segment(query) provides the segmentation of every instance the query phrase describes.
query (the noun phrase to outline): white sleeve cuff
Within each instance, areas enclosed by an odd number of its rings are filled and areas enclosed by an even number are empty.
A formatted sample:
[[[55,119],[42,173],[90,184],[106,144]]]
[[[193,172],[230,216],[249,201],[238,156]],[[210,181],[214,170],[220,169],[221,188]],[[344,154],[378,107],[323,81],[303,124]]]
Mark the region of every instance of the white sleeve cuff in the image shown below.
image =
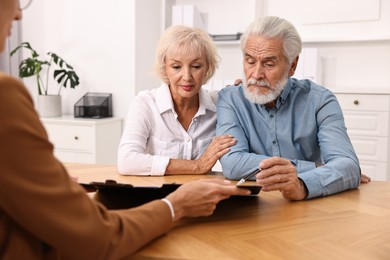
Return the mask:
[[[172,219],[174,219],[175,216],[173,206],[172,204],[168,199],[165,198],[161,199],[161,200],[167,204],[171,212]]]
[[[153,156],[153,162],[151,171],[151,175],[154,176],[163,176],[165,173],[170,160],[170,157],[166,156]]]

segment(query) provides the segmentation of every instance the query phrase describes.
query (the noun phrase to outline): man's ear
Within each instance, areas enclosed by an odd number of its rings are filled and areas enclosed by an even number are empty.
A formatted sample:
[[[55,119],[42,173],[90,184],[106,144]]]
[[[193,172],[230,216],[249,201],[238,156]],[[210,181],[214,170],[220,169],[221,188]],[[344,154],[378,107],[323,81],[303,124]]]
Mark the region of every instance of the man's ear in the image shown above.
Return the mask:
[[[293,76],[297,67],[298,62],[299,58],[299,54],[293,61],[289,70],[288,76],[290,77]]]

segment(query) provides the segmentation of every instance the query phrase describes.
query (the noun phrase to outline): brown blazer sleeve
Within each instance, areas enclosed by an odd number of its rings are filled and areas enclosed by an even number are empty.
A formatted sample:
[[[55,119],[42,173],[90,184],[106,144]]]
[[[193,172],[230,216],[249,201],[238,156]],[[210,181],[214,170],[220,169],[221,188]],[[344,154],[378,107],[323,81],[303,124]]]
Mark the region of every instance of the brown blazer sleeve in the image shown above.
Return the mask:
[[[13,78],[0,74],[0,209],[0,259],[35,259],[54,254],[66,259],[115,259],[123,257],[132,253],[148,242],[166,232],[172,227],[172,218],[168,207],[163,201],[155,201],[134,209],[113,211],[109,211],[102,205],[90,199],[79,185],[71,181],[66,171],[62,165],[53,155],[53,148],[35,110],[30,96],[22,84]]]

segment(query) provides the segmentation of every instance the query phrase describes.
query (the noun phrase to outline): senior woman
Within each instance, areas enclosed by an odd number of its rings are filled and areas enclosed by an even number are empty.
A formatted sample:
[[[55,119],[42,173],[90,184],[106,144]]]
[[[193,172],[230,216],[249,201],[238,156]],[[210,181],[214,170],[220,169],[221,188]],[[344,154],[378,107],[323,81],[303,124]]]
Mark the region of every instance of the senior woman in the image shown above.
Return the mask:
[[[126,124],[118,150],[118,169],[121,174],[128,175],[154,175],[191,174],[205,174],[209,172],[220,157],[229,151],[229,147],[235,144],[236,140],[231,135],[215,136],[217,91],[209,92],[201,87],[213,76],[218,64],[219,60],[214,43],[207,33],[199,29],[185,26],[174,26],[167,29],[160,39],[156,54],[155,72],[164,83],[158,88],[142,91],[132,100],[129,109]]]

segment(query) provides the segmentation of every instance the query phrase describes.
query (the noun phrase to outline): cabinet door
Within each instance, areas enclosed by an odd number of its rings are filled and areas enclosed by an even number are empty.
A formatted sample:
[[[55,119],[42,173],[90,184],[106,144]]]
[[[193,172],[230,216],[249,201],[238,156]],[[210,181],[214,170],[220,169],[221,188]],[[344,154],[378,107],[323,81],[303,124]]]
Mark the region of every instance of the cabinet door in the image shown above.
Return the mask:
[[[46,124],[45,126],[49,136],[50,141],[54,143],[56,148],[63,149],[68,149],[79,150],[90,151],[94,150],[95,146],[95,126],[68,125],[64,124],[59,124],[53,123],[51,124]]]
[[[388,142],[388,138],[382,137],[357,136],[351,135],[350,138],[356,153],[360,160],[370,160],[375,161],[386,162],[388,157],[388,151],[387,146]]]
[[[359,135],[375,137],[386,137],[388,134],[388,121],[389,113],[383,112],[363,112],[346,111],[344,114],[345,121],[349,136],[350,135]]]
[[[373,137],[387,137],[389,133],[389,119],[390,97],[389,95],[379,95],[339,94],[335,94],[343,111],[347,128],[350,135],[355,135]]]
[[[90,152],[80,152],[73,150],[56,149],[54,151],[55,156],[61,161],[63,162],[74,163],[85,163],[92,164],[99,163],[96,159],[96,157],[92,151]]]
[[[360,163],[362,173],[369,176],[372,180],[381,181],[389,181],[389,177],[387,173],[387,163],[383,162],[375,162],[362,160]]]
[[[116,164],[117,158],[117,151],[122,131],[122,120],[117,118],[97,119],[76,119],[71,116],[65,116],[58,118],[42,118],[42,119],[50,140],[53,144],[55,148],[54,152],[57,158],[63,162],[83,163]]]
[[[163,23],[165,23],[165,29],[172,25],[172,16],[175,16],[175,12],[172,12],[172,7],[181,5],[184,6],[193,5],[202,18],[203,29],[207,30],[211,34],[235,34],[238,32],[243,32],[248,25],[252,22],[262,9],[263,0],[239,0],[241,1],[233,0],[165,0],[163,3],[163,10],[164,14]],[[181,19],[173,19],[177,21]],[[186,14],[187,17],[191,15]]]
[[[307,42],[314,41],[348,41],[359,40],[382,39],[390,39],[390,34],[388,30],[390,26],[390,0],[328,0],[296,0],[292,1],[288,0],[265,0],[266,15],[276,15],[287,19],[293,23],[301,34],[303,40]]]
[[[390,95],[365,94],[357,94],[351,93],[345,94],[335,93],[337,98],[343,111],[349,110],[354,111],[362,112],[371,111],[376,111],[389,112],[390,106]]]

